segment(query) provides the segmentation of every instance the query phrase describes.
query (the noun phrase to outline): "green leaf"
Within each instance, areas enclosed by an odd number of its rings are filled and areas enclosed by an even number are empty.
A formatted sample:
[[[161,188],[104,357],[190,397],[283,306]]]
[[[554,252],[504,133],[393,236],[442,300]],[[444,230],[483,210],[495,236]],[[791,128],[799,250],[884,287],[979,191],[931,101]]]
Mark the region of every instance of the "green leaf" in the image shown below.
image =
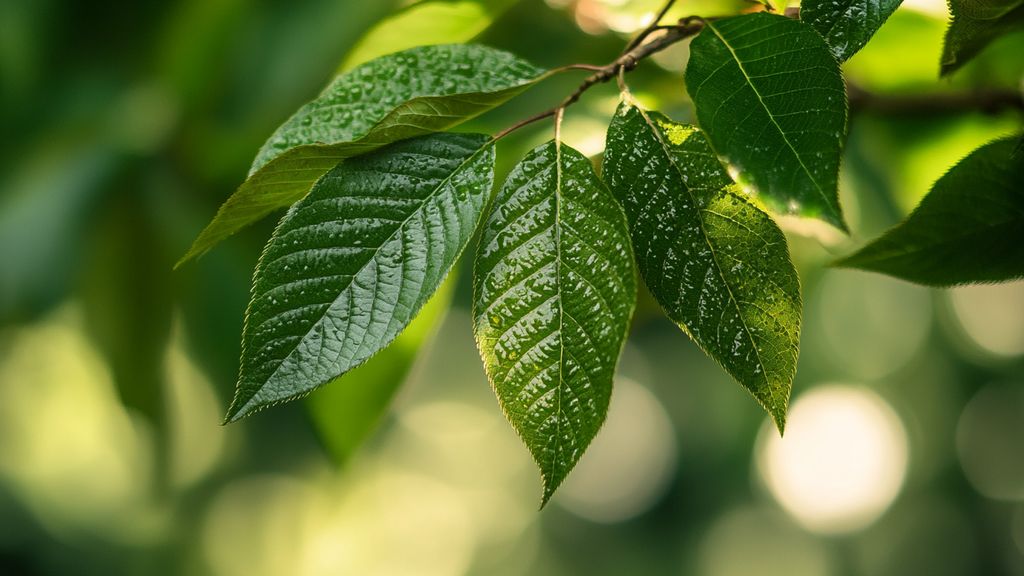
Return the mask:
[[[542,473],[545,504],[588,447],[606,417],[616,364],[625,339],[637,294],[627,225],[620,206],[594,172],[591,162],[571,147],[550,142],[531,151],[512,171],[500,192],[482,234],[475,267],[474,286],[474,333],[484,366],[504,412],[529,449]]]
[[[678,324],[707,354],[718,362],[764,406],[782,432],[798,355],[801,318],[801,296],[798,276],[790,259],[784,235],[770,217],[747,200],[730,179],[700,131],[624,101],[610,124],[604,159],[604,179],[626,211],[640,275],[669,318]]]
[[[213,220],[200,234],[179,264],[200,255],[235,232],[274,211],[288,206],[305,196],[315,181],[343,159],[365,153],[399,140],[445,130],[505,102],[538,81],[543,71],[505,52],[479,45],[442,45],[416,48],[376,59],[340,76],[315,100],[304,106],[278,129],[258,153],[247,179],[221,207]]]
[[[962,160],[940,179],[907,219],[859,251],[837,262],[838,266],[856,268],[884,273],[913,282],[935,286],[947,286],[976,282],[995,282],[1024,277],[1024,163],[1013,157],[1015,138],[1004,138],[980,147]]]
[[[397,143],[383,150],[342,163],[319,181],[309,195],[289,210],[268,243],[255,272],[253,294],[245,322],[240,378],[228,419],[232,422],[258,409],[302,395],[356,367],[392,341],[434,293],[474,233],[493,184],[494,146],[485,135],[437,134]]]
[[[404,382],[421,350],[440,325],[450,305],[455,276],[453,272],[403,332],[388,346],[365,363],[317,390],[305,400],[313,424],[322,443],[338,465],[344,465],[377,426],[400,385]]]
[[[952,73],[978,54],[993,41],[1001,36],[1015,31],[1024,30],[1024,0],[985,0],[981,2],[974,0],[948,0],[952,18],[945,39],[940,72],[942,76]]]
[[[740,182],[754,187],[758,198],[776,211],[820,218],[846,231],[838,199],[838,173],[847,117],[846,95],[838,64],[820,35],[808,24],[778,15],[758,13],[706,22],[704,30],[693,40],[685,81],[696,108],[698,118],[716,152],[738,170]]]
[[[364,35],[350,52],[341,66],[341,70],[347,70],[359,64],[389,53],[417,46],[470,41],[489,27],[496,17],[501,15],[515,0],[427,0],[412,4],[377,24]]]
[[[890,16],[901,4],[903,0],[808,0],[801,3],[800,18],[815,28],[824,38],[831,48],[833,55],[841,62],[848,59],[865,45]]]

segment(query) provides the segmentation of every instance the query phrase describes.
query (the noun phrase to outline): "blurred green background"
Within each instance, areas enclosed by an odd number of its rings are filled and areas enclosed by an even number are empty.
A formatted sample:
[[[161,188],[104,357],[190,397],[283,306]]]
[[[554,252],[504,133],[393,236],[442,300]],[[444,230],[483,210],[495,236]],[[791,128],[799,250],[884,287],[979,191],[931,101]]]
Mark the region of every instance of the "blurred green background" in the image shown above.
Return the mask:
[[[242,233],[175,273],[171,265],[242,179],[262,141],[343,66],[414,44],[475,40],[515,52],[542,66],[608,62],[661,3],[654,0],[464,0],[409,7],[397,0],[200,0],[113,2],[0,0],[0,431],[0,574],[365,575],[920,575],[1024,574],[1024,282],[934,291],[871,274],[825,268],[828,260],[898,221],[952,163],[990,139],[1021,129],[1020,112],[852,117],[842,176],[842,195],[855,235],[846,240],[806,222],[784,221],[805,290],[803,345],[786,439],[780,441],[755,403],[643,297],[623,359],[608,423],[564,487],[541,513],[539,476],[491,394],[472,343],[468,310],[470,273],[464,268],[453,288],[455,302],[368,444],[341,465],[330,455],[345,450],[344,426],[315,428],[302,402],[280,406],[228,427],[219,426],[237,376],[240,334],[252,270],[274,219]],[[1024,37],[1003,38],[948,82],[936,79],[946,14],[942,0],[907,0],[868,47],[845,65],[849,79],[882,94],[953,92],[976,88],[1021,89]],[[693,116],[680,79],[688,48],[680,43],[630,74],[628,82],[640,100],[682,121]],[[593,89],[565,115],[564,139],[588,155],[599,156],[617,94],[612,85]],[[578,72],[564,74],[464,128],[491,133],[555,103],[583,78]],[[551,137],[549,122],[516,133],[499,146],[499,179],[527,149]],[[684,0],[676,13],[728,14],[751,7],[740,0]],[[316,392],[316,413],[330,421],[330,399]]]

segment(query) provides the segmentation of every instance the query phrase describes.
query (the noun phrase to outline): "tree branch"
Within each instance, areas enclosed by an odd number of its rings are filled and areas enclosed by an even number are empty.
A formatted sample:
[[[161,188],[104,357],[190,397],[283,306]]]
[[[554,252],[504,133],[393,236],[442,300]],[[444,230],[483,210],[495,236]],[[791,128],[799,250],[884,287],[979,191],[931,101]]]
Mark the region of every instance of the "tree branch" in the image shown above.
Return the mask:
[[[595,70],[578,87],[557,106],[521,121],[497,133],[492,139],[497,140],[520,128],[540,120],[553,116],[559,111],[575,103],[588,90],[595,85],[609,81],[621,72],[628,72],[635,68],[640,61],[682,40],[694,36],[704,28],[703,21],[695,17],[688,17],[680,20],[678,24],[673,26],[659,26],[656,21],[637,38],[644,40],[652,34],[664,29],[665,33],[650,41],[641,43],[626,51],[615,60],[605,66],[573,65],[565,67],[571,69],[582,69]]]
[[[682,40],[694,36],[703,29],[706,19],[696,16],[683,17],[675,25],[661,25],[660,21],[677,0],[667,0],[652,22],[631,41],[620,56],[607,65],[572,64],[556,70],[585,70],[594,72],[557,106],[520,121],[494,135],[495,141],[518,129],[543,119],[555,116],[579,100],[582,95],[592,87],[633,70],[642,60]],[[887,115],[922,116],[974,111],[993,114],[1009,109],[1024,110],[1024,93],[1011,90],[982,90],[960,93],[920,94],[900,96],[875,94],[848,81],[847,90],[851,114],[866,112]],[[785,17],[799,18],[799,8],[786,8]]]
[[[979,90],[967,92],[949,93],[894,95],[881,95],[864,89],[855,84],[847,82],[847,90],[851,114],[864,112],[885,115],[918,116],[931,116],[975,111],[990,114],[1015,109],[1024,112],[1024,93],[1013,90]]]

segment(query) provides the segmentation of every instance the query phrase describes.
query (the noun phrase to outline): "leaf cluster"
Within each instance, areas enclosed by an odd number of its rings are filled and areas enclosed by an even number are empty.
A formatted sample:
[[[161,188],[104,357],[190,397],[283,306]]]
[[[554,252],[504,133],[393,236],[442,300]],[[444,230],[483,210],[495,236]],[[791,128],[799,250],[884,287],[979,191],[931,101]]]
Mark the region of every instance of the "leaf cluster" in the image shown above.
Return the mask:
[[[685,18],[676,25],[651,26],[626,47],[622,57],[602,68],[557,108],[534,117],[555,117],[555,138],[529,152],[496,187],[497,137],[446,131],[520,94],[552,74],[506,52],[478,45],[426,45],[382,56],[343,72],[317,97],[286,121],[258,152],[248,176],[182,258],[186,261],[269,213],[287,207],[257,266],[243,336],[241,371],[229,422],[331,383],[343,414],[313,405],[315,418],[352,436],[336,450],[346,456],[377,419],[449,296],[436,294],[474,237],[478,237],[473,262],[473,331],[483,364],[503,412],[530,450],[543,476],[545,503],[589,446],[607,414],[618,357],[627,338],[640,278],[671,320],[761,404],[782,432],[800,348],[801,285],[775,214],[817,219],[849,232],[839,200],[838,179],[850,108],[839,63],[858,52],[899,5],[899,0],[807,0],[798,18],[763,12],[713,19]],[[905,222],[838,264],[878,271],[934,286],[1024,277],[1024,168],[1017,140],[1008,138],[983,146],[953,168]],[[682,123],[642,106],[629,92],[622,77],[644,56],[693,35],[684,81],[700,125]],[[623,98],[609,125],[601,170],[557,136],[562,114],[588,87],[618,75]],[[955,2],[943,71],[952,71],[997,35],[1019,24],[1020,0],[994,0],[968,6]]]

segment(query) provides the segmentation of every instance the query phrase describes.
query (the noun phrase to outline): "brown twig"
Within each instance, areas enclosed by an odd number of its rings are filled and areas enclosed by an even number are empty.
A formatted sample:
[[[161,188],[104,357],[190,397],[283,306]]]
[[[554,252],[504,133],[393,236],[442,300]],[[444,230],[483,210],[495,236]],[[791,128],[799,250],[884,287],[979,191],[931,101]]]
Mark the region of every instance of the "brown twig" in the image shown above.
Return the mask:
[[[667,27],[657,26],[654,32],[664,29],[665,33],[651,41],[640,44],[625,52],[609,64],[604,66],[572,65],[573,69],[589,69],[595,72],[589,76],[557,106],[516,123],[496,134],[493,139],[497,140],[520,128],[540,120],[553,116],[559,111],[577,102],[584,93],[592,87],[616,77],[620,71],[629,71],[635,68],[639,62],[671,45],[696,34],[704,27],[703,21],[694,17],[681,19],[679,24]]]
[[[676,0],[668,0],[647,27],[643,30],[627,44],[622,53],[622,55],[632,50],[642,43],[651,33],[660,28],[660,22],[672,7]]]

